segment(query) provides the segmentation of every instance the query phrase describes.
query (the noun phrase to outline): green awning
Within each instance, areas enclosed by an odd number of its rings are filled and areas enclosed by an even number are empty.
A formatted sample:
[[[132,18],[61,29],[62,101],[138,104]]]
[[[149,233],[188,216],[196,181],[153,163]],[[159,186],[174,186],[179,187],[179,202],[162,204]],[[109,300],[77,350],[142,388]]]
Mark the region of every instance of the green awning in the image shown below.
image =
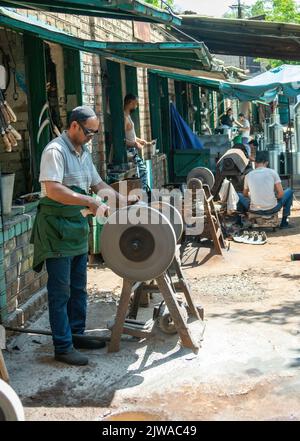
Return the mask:
[[[146,65],[146,67],[151,65],[190,70],[200,70],[204,68],[210,68],[211,64],[211,57],[209,51],[203,43],[181,43],[176,42],[154,43],[116,43],[106,42],[106,49],[107,53],[121,58],[134,61]],[[99,46],[99,42],[85,42],[85,47],[95,49]]]
[[[17,8],[34,9],[60,13],[100,17],[148,22],[161,23],[171,23],[174,25],[181,25],[181,19],[173,14],[170,9],[161,9],[140,0],[26,0],[0,0],[0,6]]]
[[[172,72],[153,69],[151,69],[150,72],[158,75],[162,77],[166,77],[177,81],[183,81],[192,84],[198,85],[207,88],[215,90],[219,92],[219,86],[221,81],[217,79],[209,78],[205,77],[188,75],[175,73]]]
[[[82,51],[96,53],[108,57],[113,57],[127,63],[135,62],[143,64],[147,66],[157,66],[173,68],[190,69],[202,69],[210,66],[210,60],[209,53],[206,47],[203,43],[124,43],[104,42],[92,40],[84,40],[70,35],[33,17],[28,17],[10,10],[6,8],[0,7],[0,25],[9,27],[18,31],[31,33],[42,39],[77,49]]]

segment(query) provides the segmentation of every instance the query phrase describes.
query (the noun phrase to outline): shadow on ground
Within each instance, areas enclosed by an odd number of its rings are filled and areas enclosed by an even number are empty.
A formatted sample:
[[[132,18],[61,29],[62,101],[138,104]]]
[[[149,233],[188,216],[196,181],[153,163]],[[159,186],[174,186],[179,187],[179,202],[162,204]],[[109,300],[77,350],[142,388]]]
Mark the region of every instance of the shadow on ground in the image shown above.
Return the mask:
[[[236,322],[241,322],[249,324],[262,323],[273,325],[278,325],[280,326],[288,324],[297,319],[298,323],[298,329],[294,331],[300,334],[300,302],[288,301],[281,305],[280,307],[276,308],[267,309],[263,311],[259,311],[254,309],[235,309],[234,312],[225,313],[217,314],[210,314],[210,318],[224,318]]]

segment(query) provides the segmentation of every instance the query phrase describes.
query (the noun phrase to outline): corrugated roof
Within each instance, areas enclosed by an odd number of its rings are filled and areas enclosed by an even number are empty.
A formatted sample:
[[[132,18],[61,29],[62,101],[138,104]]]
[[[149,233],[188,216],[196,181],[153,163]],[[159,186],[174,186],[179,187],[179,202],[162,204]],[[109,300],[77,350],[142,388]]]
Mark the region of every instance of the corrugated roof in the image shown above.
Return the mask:
[[[213,18],[196,15],[183,15],[182,18],[182,24],[180,30],[199,41],[204,41],[210,51],[219,54],[279,59],[294,61],[300,61],[300,25],[287,23],[278,23],[254,20]],[[177,38],[186,40],[186,36],[173,29],[173,33]]]

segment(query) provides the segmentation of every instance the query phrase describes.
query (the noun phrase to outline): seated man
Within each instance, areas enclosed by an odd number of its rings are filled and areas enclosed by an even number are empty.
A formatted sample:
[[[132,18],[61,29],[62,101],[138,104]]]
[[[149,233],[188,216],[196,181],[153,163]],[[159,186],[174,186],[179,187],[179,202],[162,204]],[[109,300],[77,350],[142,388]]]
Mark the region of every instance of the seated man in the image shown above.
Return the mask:
[[[284,191],[283,190],[280,178],[277,172],[267,167],[268,165],[268,157],[267,152],[260,151],[256,153],[255,170],[248,173],[245,177],[243,194],[239,192],[239,208],[242,211],[249,211],[254,212],[260,215],[271,215],[277,212],[283,207],[283,215],[280,228],[285,228],[289,227],[288,219],[293,201],[293,191],[289,188]]]

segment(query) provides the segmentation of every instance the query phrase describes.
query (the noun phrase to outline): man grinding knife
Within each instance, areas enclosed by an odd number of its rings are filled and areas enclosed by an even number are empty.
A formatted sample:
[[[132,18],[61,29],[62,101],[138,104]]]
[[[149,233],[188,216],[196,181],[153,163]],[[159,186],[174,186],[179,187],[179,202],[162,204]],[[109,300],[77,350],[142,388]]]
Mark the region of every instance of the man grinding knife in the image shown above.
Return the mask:
[[[41,160],[40,173],[41,190],[42,196],[40,200],[32,234],[31,241],[34,245],[34,257],[33,268],[36,272],[40,272],[45,261],[48,274],[48,281],[47,285],[48,295],[49,315],[56,360],[72,365],[82,366],[88,364],[88,358],[76,350],[81,348],[90,349],[100,349],[106,344],[92,337],[81,338],[85,329],[87,302],[87,273],[88,239],[89,227],[87,218],[82,215],[81,210],[86,208],[94,215],[102,217],[108,214],[108,206],[99,200],[87,195],[90,189],[96,194],[100,191],[105,191],[117,197],[122,204],[127,205],[127,201],[135,202],[139,199],[134,195],[128,199],[117,193],[101,179],[93,163],[88,149],[85,145],[99,130],[99,121],[95,113],[90,107],[81,106],[76,108],[71,112],[67,129],[60,136],[49,143],[44,149]]]

